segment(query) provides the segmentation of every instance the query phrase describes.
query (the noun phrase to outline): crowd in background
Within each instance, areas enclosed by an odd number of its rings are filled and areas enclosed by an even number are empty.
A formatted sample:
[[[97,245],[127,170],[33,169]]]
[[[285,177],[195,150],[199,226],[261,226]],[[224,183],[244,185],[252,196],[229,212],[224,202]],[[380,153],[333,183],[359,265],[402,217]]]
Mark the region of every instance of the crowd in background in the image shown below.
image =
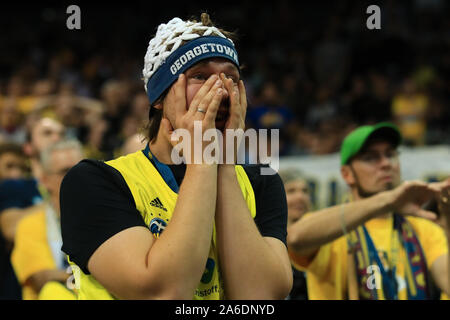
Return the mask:
[[[450,133],[446,128],[450,115],[447,103],[450,91],[449,20],[444,17],[448,4],[443,1],[416,1],[407,2],[387,1],[381,3],[381,30],[369,30],[366,26],[366,2],[310,3],[283,1],[260,6],[248,0],[222,8],[211,6],[208,10],[219,26],[239,25],[237,43],[249,100],[247,119],[249,128],[280,128],[280,155],[326,154],[338,151],[343,136],[357,125],[387,120],[395,121],[401,128],[406,144],[419,145],[450,143]],[[148,105],[141,76],[146,46],[158,23],[174,12],[157,3],[151,13],[144,9],[144,2],[139,1],[126,7],[104,6],[80,6],[82,14],[82,30],[68,30],[65,26],[66,15],[63,7],[57,9],[43,6],[22,11],[29,23],[23,25],[16,22],[10,37],[1,41],[7,49],[0,51],[0,140],[24,143],[31,116],[38,110],[53,114],[67,127],[67,133],[78,138],[85,145],[90,158],[109,159],[116,155],[126,139],[143,126],[148,112]],[[181,3],[178,9],[182,18],[201,11]]]
[[[158,24],[178,14],[183,19],[207,10],[214,22],[228,30],[229,25],[238,26],[236,44],[248,95],[247,126],[251,128],[280,129],[280,156],[295,155],[317,155],[338,152],[343,136],[359,125],[384,121],[394,121],[401,129],[405,145],[418,146],[450,143],[450,107],[450,21],[446,16],[450,4],[444,0],[384,1],[379,3],[381,10],[381,30],[369,30],[366,25],[368,1],[309,2],[281,0],[264,4],[248,1],[210,4],[177,3],[176,8],[161,2],[138,1],[126,4],[108,3],[94,5],[81,2],[81,30],[69,30],[66,26],[66,5],[30,5],[23,7],[8,5],[0,12],[0,26],[3,31],[0,54],[0,145],[19,157],[38,158],[39,146],[34,144],[32,132],[44,118],[63,126],[64,135],[81,141],[86,158],[108,160],[142,147],[142,136],[136,135],[145,127],[149,106],[142,79],[143,62],[148,42],[155,32]],[[20,178],[27,169],[27,161],[19,162]],[[0,181],[2,162],[0,153]]]

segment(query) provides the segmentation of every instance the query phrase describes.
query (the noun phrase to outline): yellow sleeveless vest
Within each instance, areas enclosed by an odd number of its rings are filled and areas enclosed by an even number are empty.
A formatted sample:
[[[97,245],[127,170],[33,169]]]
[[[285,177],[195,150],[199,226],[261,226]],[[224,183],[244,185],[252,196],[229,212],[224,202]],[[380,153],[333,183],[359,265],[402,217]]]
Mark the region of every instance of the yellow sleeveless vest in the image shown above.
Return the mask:
[[[166,183],[163,178],[142,151],[137,152],[106,162],[106,164],[116,169],[121,173],[133,196],[137,209],[156,240],[170,221],[178,196]],[[208,260],[201,281],[193,294],[193,299],[200,300],[216,300],[224,298],[224,291],[218,264],[218,257],[216,247],[216,236],[214,228]],[[75,283],[79,299],[97,300],[116,299],[91,275],[84,274],[80,268],[73,267]],[[236,165],[235,169],[240,187],[253,219],[256,214],[256,205],[253,189],[246,173],[242,166]]]

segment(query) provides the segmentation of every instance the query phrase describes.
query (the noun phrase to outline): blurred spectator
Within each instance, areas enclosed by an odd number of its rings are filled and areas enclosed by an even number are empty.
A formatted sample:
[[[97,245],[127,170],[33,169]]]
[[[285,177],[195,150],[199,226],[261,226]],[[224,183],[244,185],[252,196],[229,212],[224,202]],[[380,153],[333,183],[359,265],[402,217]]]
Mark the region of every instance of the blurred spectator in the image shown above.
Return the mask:
[[[356,124],[364,124],[381,122],[391,120],[391,110],[389,84],[385,76],[384,76],[379,73],[372,72],[366,77],[359,75],[354,75],[351,80],[351,86],[348,92],[343,96],[342,103],[346,106],[349,117]]]
[[[24,145],[25,152],[29,157],[33,177],[40,180],[41,173],[42,169],[40,164],[39,155],[44,149],[62,139],[65,134],[65,128],[61,122],[52,117],[46,116],[40,117],[40,114],[35,114],[30,117],[28,140]]]
[[[288,210],[288,225],[297,221],[301,219],[303,215],[311,210],[312,208],[308,183],[303,173],[296,169],[290,168],[288,169],[284,169],[279,171],[280,176],[283,182],[285,189],[287,198]]]
[[[37,181],[29,177],[30,170],[27,164],[27,159],[23,151],[21,146],[13,144],[2,144],[0,147],[0,226],[1,236],[12,243],[17,222],[22,216],[20,208],[26,208],[40,202],[41,196],[37,187]]]
[[[99,118],[96,122],[91,124],[85,140],[85,149],[86,157],[89,158],[101,160],[107,160],[111,157],[110,155],[115,150],[108,150],[110,153],[103,152],[103,141],[106,133],[109,127],[109,124],[107,120],[103,118]]]
[[[10,262],[10,256],[12,244],[5,239],[4,233],[9,233],[3,227],[3,221],[2,217],[3,209],[13,206],[22,204],[12,203],[18,201],[17,197],[11,197],[10,191],[20,189],[17,193],[25,198],[28,190],[28,189],[21,179],[25,178],[28,172],[26,164],[26,158],[20,145],[12,144],[0,144],[0,232],[0,299],[21,299],[21,289],[18,283]]]
[[[450,132],[448,128],[450,121],[450,111],[448,107],[446,107],[446,103],[443,97],[438,95],[433,97],[430,101],[430,105],[428,109],[427,116],[427,127],[426,140],[427,144],[439,144],[450,145]]]
[[[25,155],[21,146],[16,144],[0,144],[0,181],[7,179],[18,179],[23,178],[27,175],[28,171]]]
[[[288,227],[292,224],[301,219],[303,215],[311,210],[312,208],[308,184],[303,175],[299,170],[291,168],[279,170],[279,174],[283,182],[286,194],[286,198],[288,207]],[[306,282],[305,273],[299,270],[293,266],[293,270],[294,280],[293,287],[289,295],[288,299],[293,300],[306,300],[308,299]]]
[[[69,275],[66,271],[68,265],[67,258],[61,250],[62,243],[59,219],[60,215],[59,200],[59,192],[62,179],[69,169],[83,159],[82,145],[77,141],[62,140],[47,147],[41,154],[42,174],[41,181],[48,191],[48,195],[43,204],[32,213],[21,219],[18,225],[11,259],[18,278],[23,287],[23,299],[28,300],[37,299],[42,288],[51,281],[65,283]],[[74,299],[74,296],[68,289],[64,296],[56,296],[48,289],[45,293],[54,299]],[[54,292],[61,293],[60,286],[58,291]]]
[[[68,83],[63,83],[60,87],[58,93],[54,95],[49,95],[41,98],[35,105],[34,112],[38,112],[52,115],[65,126],[65,136],[84,141],[91,127],[96,124],[102,116],[103,112],[103,106],[100,100],[79,96],[74,93],[74,89],[72,85]]]
[[[381,73],[373,72],[369,72],[368,76],[369,80],[371,96],[371,100],[368,106],[364,107],[368,111],[367,116],[368,120],[364,122],[357,122],[360,123],[374,123],[392,120],[392,116],[390,103],[392,94],[391,91],[391,85],[387,77]]]
[[[31,114],[29,121],[30,128],[28,135],[28,141],[23,145],[24,151],[30,166],[31,171],[31,175],[4,181],[0,185],[0,227],[8,255],[13,243],[19,220],[40,208],[42,197],[46,195],[47,190],[40,184],[42,176],[42,168],[39,157],[40,153],[44,149],[62,139],[64,134],[64,128],[60,122],[48,117],[41,117],[40,119],[38,114]]]
[[[3,99],[0,108],[0,141],[11,142],[21,144],[25,142],[26,134],[24,124],[24,115],[20,111],[17,103],[17,99],[12,97]]]
[[[394,96],[392,103],[392,112],[394,119],[400,130],[403,136],[405,145],[423,145],[425,141],[426,129],[426,114],[429,104],[429,100],[427,96],[420,92],[419,92],[415,83],[412,78],[408,77],[403,82],[401,85],[401,90],[398,94]]]
[[[32,110],[33,106],[33,101],[34,100],[30,99],[27,81],[25,81],[23,77],[17,74],[11,77],[9,81],[7,86],[6,97],[14,100],[17,106],[17,109],[20,113],[24,114],[28,113]]]
[[[256,16],[250,2],[231,3],[226,11],[219,5],[209,4],[211,11],[220,8],[222,13],[220,18],[225,24],[238,22],[244,40],[237,44],[240,48],[249,101],[248,125],[257,128],[270,128],[281,127],[280,154],[322,154],[336,151],[336,143],[327,139],[332,133],[342,137],[349,128],[368,123],[397,120],[400,126],[407,126],[413,137],[404,132],[407,144],[436,144],[449,138],[446,132],[450,61],[448,57],[448,24],[445,13],[450,5],[444,1],[387,2],[380,5],[382,12],[382,29],[376,31],[366,30],[364,13],[370,1],[353,2],[345,0],[331,4],[282,1],[267,6],[261,5]],[[89,145],[89,153],[103,159],[111,158],[146,116],[148,105],[140,79],[142,58],[145,49],[138,45],[141,38],[147,36],[148,23],[141,23],[139,18],[146,10],[147,2],[140,1],[126,8],[110,5],[109,10],[122,24],[121,33],[113,38],[106,37],[110,29],[109,21],[98,19],[97,13],[102,11],[94,5],[89,7],[91,14],[82,20],[90,27],[88,37],[69,36],[57,27],[60,23],[50,18],[58,9],[48,6],[36,6],[34,10],[42,14],[31,15],[32,10],[22,13],[33,25],[32,29],[7,21],[16,8],[12,5],[1,12],[6,29],[14,30],[16,36],[5,39],[5,46],[13,49],[0,53],[0,104],[10,106],[1,110],[9,116],[8,125],[0,124],[0,140],[23,142],[23,117],[29,123],[29,115],[44,104],[66,125],[68,135],[77,138],[84,144]],[[409,74],[418,87],[412,95],[393,85],[409,81]],[[196,5],[177,5],[179,16],[197,14],[200,8]],[[90,103],[80,103],[82,96],[105,106],[91,113]],[[152,9],[152,21],[168,12],[169,8]],[[276,104],[268,108],[267,92],[276,91]],[[268,20],[284,22],[267,29]],[[427,104],[425,113],[412,105]],[[102,49],[98,50],[95,39],[102,39]],[[19,40],[28,37],[33,40],[24,45]],[[422,104],[420,95],[424,96],[428,102]],[[250,15],[254,18],[250,22],[244,18]],[[335,121],[335,114],[341,119]],[[325,95],[326,101],[320,101]]]
[[[56,85],[55,81],[47,78],[45,78],[37,80],[33,86],[32,92],[32,96],[39,98],[40,97],[46,97],[46,96],[54,94],[56,90]]]
[[[312,53],[313,59],[313,67],[315,79],[318,83],[326,84],[334,89],[339,90],[347,76],[349,55],[349,49],[345,40],[340,37],[339,33],[342,26],[342,21],[340,21],[338,16],[332,16],[329,20],[329,24],[324,31],[322,37],[318,42]]]
[[[103,116],[107,123],[107,128],[104,135],[101,149],[109,151],[115,150],[116,148],[120,147],[122,141],[119,136],[124,116],[128,113],[129,104],[128,97],[128,89],[126,83],[118,80],[109,80],[102,85],[101,93],[102,101],[105,107],[105,111]]]
[[[304,149],[311,154],[325,154],[335,152],[337,151],[341,140],[342,133],[345,128],[345,113],[340,112],[338,104],[333,97],[331,88],[325,85],[318,88],[315,101],[308,109],[304,119],[305,130],[300,131],[298,139]]]
[[[247,120],[248,126],[257,130],[262,129],[278,129],[280,134],[280,155],[284,155],[288,153],[292,138],[296,130],[296,126],[294,116],[289,106],[283,105],[279,89],[276,83],[269,81],[263,84],[263,86],[259,95],[257,104],[250,106],[247,112]]]
[[[305,126],[311,130],[317,130],[320,126],[320,124],[329,121],[338,117],[339,113],[338,106],[336,102],[333,97],[331,88],[325,85],[322,85],[317,89],[314,103],[308,107],[307,113],[305,117]]]
[[[137,121],[144,122],[148,117],[150,107],[148,98],[145,92],[146,91],[141,91],[134,96],[131,106],[131,109],[130,113]]]

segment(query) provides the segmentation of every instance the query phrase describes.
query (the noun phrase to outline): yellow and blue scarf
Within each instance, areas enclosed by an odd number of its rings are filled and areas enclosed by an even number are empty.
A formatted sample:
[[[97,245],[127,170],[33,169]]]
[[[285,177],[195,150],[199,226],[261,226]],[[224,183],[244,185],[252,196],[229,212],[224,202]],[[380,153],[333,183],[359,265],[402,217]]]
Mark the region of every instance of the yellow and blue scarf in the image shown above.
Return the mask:
[[[380,272],[382,292],[386,300],[398,300],[398,286],[396,278],[396,265],[387,270],[381,260],[373,242],[365,226],[363,225],[354,230],[350,235],[350,242],[354,255],[359,290],[359,299],[378,300],[381,298],[376,288],[371,288],[368,284],[370,275],[368,271],[370,266],[377,265]],[[400,242],[406,252],[407,260],[405,266],[408,300],[423,300],[429,298],[429,285],[426,261],[423,250],[411,225],[402,215],[394,214],[393,225],[394,230],[394,235],[400,239]]]

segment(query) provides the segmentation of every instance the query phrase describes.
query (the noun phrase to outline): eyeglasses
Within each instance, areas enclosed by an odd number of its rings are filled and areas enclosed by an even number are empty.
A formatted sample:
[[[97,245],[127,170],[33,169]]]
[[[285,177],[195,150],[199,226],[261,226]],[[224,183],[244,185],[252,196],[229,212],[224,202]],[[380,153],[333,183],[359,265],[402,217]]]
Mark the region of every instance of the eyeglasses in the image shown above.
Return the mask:
[[[373,151],[369,151],[362,154],[354,158],[356,159],[369,164],[374,165],[375,165],[381,162],[383,158],[387,158],[391,163],[395,163],[398,162],[399,152],[396,150],[388,150],[387,152],[381,153]]]

